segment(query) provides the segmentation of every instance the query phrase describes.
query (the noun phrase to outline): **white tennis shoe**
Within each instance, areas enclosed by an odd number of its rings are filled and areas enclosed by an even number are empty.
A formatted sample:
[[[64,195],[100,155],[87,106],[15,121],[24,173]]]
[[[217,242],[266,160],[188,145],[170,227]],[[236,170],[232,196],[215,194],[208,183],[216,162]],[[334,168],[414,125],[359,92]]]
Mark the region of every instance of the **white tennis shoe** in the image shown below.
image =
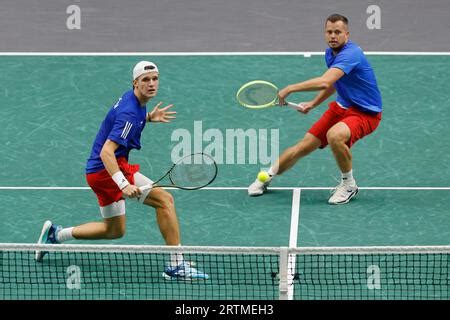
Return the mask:
[[[248,195],[251,196],[257,196],[262,195],[266,190],[267,192],[267,187],[268,187],[272,179],[271,177],[269,180],[263,183],[257,179],[248,187]]]
[[[334,191],[331,197],[329,199],[327,203],[336,205],[348,203],[353,197],[357,195],[358,191],[358,187],[356,184],[352,185],[345,185],[345,184],[341,182],[334,190]]]

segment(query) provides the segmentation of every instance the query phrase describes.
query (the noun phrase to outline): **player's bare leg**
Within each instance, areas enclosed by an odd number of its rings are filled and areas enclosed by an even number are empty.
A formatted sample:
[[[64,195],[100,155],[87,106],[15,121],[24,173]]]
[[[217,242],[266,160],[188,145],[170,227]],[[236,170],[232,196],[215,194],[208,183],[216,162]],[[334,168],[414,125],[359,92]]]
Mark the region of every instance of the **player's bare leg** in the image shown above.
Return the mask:
[[[351,132],[347,125],[343,122],[339,122],[332,127],[327,133],[327,139],[330,147],[336,160],[337,164],[343,174],[344,173],[349,172],[352,168],[352,155],[350,149],[346,144],[349,140],[351,136]]]
[[[115,239],[123,237],[125,233],[126,227],[126,215],[120,215],[113,217],[104,219],[103,222],[91,222],[77,226],[73,228],[72,233],[73,238],[78,239],[89,239],[93,240],[104,239]]]
[[[344,122],[339,122],[332,127],[327,133],[327,139],[334,156],[337,164],[341,171],[342,175],[342,179],[340,183],[336,188],[334,193],[330,198],[328,202],[331,204],[344,204],[349,202],[358,192],[358,188],[352,174],[352,155],[350,149],[346,144],[351,137],[351,132],[348,126]]]
[[[144,199],[144,204],[154,207],[156,211],[158,226],[159,224],[160,231],[167,245],[180,245],[180,234],[178,221],[175,208],[174,200],[171,194],[165,190],[161,188],[154,188],[149,194],[145,200]]]
[[[74,227],[62,228],[62,226],[56,225],[48,220],[44,223],[38,242],[40,244],[56,244],[75,239],[89,239],[93,240],[104,239],[114,239],[122,237],[125,233],[126,218],[124,214],[117,216],[103,219],[103,222],[91,222]],[[35,255],[35,261],[42,261],[43,257],[48,253],[45,251],[36,250]]]
[[[180,234],[178,220],[176,214],[174,200],[171,194],[162,188],[154,188],[152,190],[144,201],[144,204],[149,205],[155,208],[157,216],[157,219],[161,233],[163,236],[167,245],[180,245]],[[178,251],[170,254],[170,260],[167,264],[162,275],[165,278],[169,280],[177,279],[188,280],[205,280],[209,278],[209,275],[193,267],[191,262],[185,261],[182,253]]]
[[[309,133],[306,133],[303,139],[301,140],[295,145],[286,149],[275,163],[271,167],[268,172],[270,176],[282,174],[289,169],[294,165],[302,158],[306,156],[315,150],[320,147],[321,143],[320,139]],[[251,196],[255,196],[263,194],[269,184],[271,180],[270,178],[266,183],[262,183],[257,179],[248,187],[248,194]]]
[[[273,174],[281,175],[282,174],[289,169],[299,161],[302,158],[306,156],[320,147],[321,141],[316,137],[310,133],[306,133],[303,139],[301,140],[295,145],[286,149],[281,155],[274,165],[272,166]]]

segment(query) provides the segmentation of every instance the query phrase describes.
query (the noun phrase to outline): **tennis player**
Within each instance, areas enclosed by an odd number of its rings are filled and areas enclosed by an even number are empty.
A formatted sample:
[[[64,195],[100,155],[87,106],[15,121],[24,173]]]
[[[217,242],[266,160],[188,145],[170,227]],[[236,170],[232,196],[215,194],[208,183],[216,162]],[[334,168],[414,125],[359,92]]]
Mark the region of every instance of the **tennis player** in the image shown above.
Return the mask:
[[[325,53],[325,59],[328,69],[322,76],[288,86],[279,91],[278,96],[280,105],[285,105],[287,96],[293,92],[310,91],[319,91],[312,101],[301,103],[303,110],[298,110],[305,114],[319,105],[337,91],[336,100],[331,102],[328,109],[297,144],[285,150],[269,170],[269,178],[264,184],[257,179],[248,187],[248,195],[253,196],[262,195],[275,175],[280,175],[293,166],[298,160],[319,148],[324,148],[329,144],[341,173],[341,180],[328,201],[331,204],[347,204],[358,192],[358,187],[352,173],[352,154],[350,149],[357,141],[370,134],[378,127],[382,117],[382,101],[373,69],[367,60],[361,48],[349,39],[348,19],[340,14],[333,14],[326,19],[325,26],[325,39],[329,47]]]
[[[161,108],[161,102],[156,105],[151,112],[147,112],[146,104],[157,95],[159,84],[159,72],[156,64],[146,61],[141,61],[134,66],[133,73],[133,89],[125,92],[115,105],[110,109],[102,123],[95,139],[86,167],[86,181],[97,196],[103,221],[99,222],[92,222],[69,228],[63,228],[54,224],[50,221],[45,221],[38,243],[60,243],[73,239],[114,239],[121,238],[125,232],[126,221],[125,198],[134,198],[147,205],[155,208],[160,231],[167,245],[174,246],[180,246],[180,231],[173,198],[171,194],[162,188],[149,189],[143,192],[138,188],[153,183],[150,179],[139,172],[140,168],[138,164],[128,164],[129,152],[134,149],[141,149],[140,136],[147,122],[161,122],[166,123],[175,118],[175,111],[170,111],[171,105]],[[207,279],[208,275],[192,267],[189,262],[184,261],[182,253],[172,253],[170,260],[162,275],[168,279],[178,278],[191,279]],[[36,251],[36,261],[41,261],[47,252],[43,251]]]

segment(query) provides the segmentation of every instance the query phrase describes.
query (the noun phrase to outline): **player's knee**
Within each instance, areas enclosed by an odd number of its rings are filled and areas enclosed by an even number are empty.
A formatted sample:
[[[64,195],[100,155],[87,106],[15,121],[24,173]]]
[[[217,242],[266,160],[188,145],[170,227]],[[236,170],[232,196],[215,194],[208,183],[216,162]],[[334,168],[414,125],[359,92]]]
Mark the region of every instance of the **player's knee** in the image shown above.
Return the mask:
[[[125,234],[125,231],[119,230],[116,230],[108,232],[107,238],[110,239],[118,239],[122,238]]]
[[[117,239],[121,238],[125,235],[126,231],[126,229],[124,225],[119,225],[121,226],[116,226],[107,228],[106,234],[106,238],[109,239]]]
[[[163,208],[173,208],[174,206],[174,199],[172,195],[170,193],[163,189],[159,189],[158,195],[156,199],[157,206]]]
[[[330,146],[337,145],[343,143],[345,143],[345,138],[343,134],[341,134],[338,130],[334,130],[332,129],[328,131],[326,136],[327,138],[328,143]]]
[[[336,137],[333,131],[332,133],[332,130],[329,130],[326,135],[326,136],[328,143],[328,144],[332,145],[336,141]]]
[[[166,191],[164,191],[162,198],[163,206],[172,207],[174,206],[174,200],[173,195]]]

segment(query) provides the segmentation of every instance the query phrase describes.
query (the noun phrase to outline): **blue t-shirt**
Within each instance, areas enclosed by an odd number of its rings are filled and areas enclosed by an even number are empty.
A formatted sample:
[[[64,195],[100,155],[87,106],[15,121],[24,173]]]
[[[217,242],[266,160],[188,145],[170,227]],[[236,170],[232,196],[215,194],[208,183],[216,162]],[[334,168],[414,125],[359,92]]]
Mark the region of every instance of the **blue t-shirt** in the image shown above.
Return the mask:
[[[333,84],[337,92],[337,102],[346,108],[352,106],[362,109],[362,111],[382,112],[382,100],[373,69],[367,60],[361,48],[349,40],[338,53],[334,56],[332,49],[328,48],[325,54],[325,58],[328,68],[339,68],[346,74]]]
[[[133,149],[141,149],[140,140],[141,135],[146,123],[146,106],[141,106],[137,98],[134,94],[133,89],[123,94],[116,104],[110,109],[102,123],[94,141],[86,167],[86,173],[92,173],[97,172],[105,168],[100,156],[102,148],[107,139],[116,142],[119,146],[115,153],[116,158],[123,157],[128,158],[129,152]]]

